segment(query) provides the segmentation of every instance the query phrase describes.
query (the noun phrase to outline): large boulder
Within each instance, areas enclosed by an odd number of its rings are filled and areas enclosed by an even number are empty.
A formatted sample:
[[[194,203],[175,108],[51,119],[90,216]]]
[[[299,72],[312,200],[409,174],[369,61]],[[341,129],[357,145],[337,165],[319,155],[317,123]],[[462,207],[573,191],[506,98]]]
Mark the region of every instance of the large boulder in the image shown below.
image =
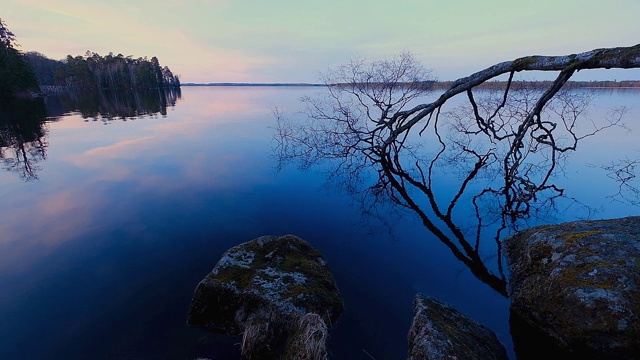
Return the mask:
[[[512,311],[524,321],[548,336],[562,349],[585,358],[638,359],[640,351],[640,216],[618,219],[594,221],[580,221],[548,226],[541,226],[522,231],[506,238],[504,242],[511,276],[509,294],[512,301]]]
[[[488,359],[503,360],[509,360],[504,347],[493,332],[485,326],[466,316],[450,306],[420,294],[416,294],[413,306],[414,316],[408,337],[409,347],[408,360],[484,360]]]
[[[244,358],[259,359],[321,359],[326,357],[326,340],[329,327],[334,324],[343,311],[343,302],[333,277],[322,254],[298,237],[292,235],[280,236],[263,236],[229,249],[222,257],[211,272],[198,284],[193,297],[188,317],[189,324],[233,335],[242,335],[242,353]]]

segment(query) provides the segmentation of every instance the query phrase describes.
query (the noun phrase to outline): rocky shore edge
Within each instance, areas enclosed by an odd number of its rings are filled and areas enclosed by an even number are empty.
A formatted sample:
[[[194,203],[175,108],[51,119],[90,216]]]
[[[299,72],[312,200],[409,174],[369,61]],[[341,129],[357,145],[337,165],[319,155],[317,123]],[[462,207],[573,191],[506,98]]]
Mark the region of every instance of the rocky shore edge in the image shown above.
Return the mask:
[[[515,353],[519,360],[561,355],[565,359],[637,359],[640,352],[640,216],[616,219],[573,222],[533,227],[513,234],[503,240],[510,274],[509,288],[512,333]],[[324,256],[305,241],[293,235],[260,237],[229,249],[196,288],[189,311],[188,324],[232,335],[242,336],[241,355],[243,359],[327,360],[330,355],[326,340],[329,332],[344,310],[344,303]],[[408,332],[409,360],[436,359],[508,359],[506,350],[492,331],[448,305],[422,294],[416,294],[413,305],[413,320]]]

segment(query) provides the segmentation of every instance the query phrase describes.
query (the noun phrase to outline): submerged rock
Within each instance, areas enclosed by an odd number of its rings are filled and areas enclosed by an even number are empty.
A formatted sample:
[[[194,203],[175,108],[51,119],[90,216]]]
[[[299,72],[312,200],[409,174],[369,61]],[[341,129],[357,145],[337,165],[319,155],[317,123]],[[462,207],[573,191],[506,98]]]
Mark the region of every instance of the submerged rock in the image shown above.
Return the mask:
[[[563,349],[586,358],[639,359],[640,348],[640,216],[618,219],[594,221],[579,221],[550,226],[540,226],[519,232],[505,239],[504,243],[511,276],[509,292],[512,302],[512,311],[529,324],[551,338]]]
[[[415,298],[413,306],[414,316],[408,337],[409,347],[409,360],[443,360],[448,359],[482,360],[489,359],[504,360],[508,359],[506,351],[494,333],[489,329],[466,316],[450,306],[439,302],[418,293]]]
[[[292,235],[280,236],[264,236],[231,248],[222,257],[211,272],[197,285],[188,316],[189,324],[232,335],[243,335],[242,352],[244,357],[255,359],[322,359],[326,357],[326,341],[328,329],[336,321],[343,311],[343,302],[331,273],[322,254],[298,237]]]

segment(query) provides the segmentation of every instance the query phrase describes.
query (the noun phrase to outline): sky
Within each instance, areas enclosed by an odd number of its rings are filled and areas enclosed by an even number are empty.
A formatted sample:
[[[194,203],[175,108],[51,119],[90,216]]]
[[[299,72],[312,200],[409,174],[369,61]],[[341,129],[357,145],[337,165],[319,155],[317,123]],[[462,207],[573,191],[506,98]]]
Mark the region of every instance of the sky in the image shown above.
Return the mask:
[[[606,47],[631,46],[640,43],[640,0],[541,0],[531,1],[509,0],[289,0],[55,0],[2,0],[0,16],[15,35],[22,51],[37,51],[53,59],[62,59],[69,55],[83,55],[89,50],[105,56],[110,52],[136,57],[155,56],[185,83],[234,82],[320,82],[319,74],[356,58],[386,59],[405,51],[411,52],[425,67],[432,69],[439,80],[456,80],[499,62],[530,55],[565,55]],[[640,70],[612,70],[585,70],[574,76],[573,80],[640,80]],[[528,76],[535,80],[553,79],[553,74],[537,73]]]

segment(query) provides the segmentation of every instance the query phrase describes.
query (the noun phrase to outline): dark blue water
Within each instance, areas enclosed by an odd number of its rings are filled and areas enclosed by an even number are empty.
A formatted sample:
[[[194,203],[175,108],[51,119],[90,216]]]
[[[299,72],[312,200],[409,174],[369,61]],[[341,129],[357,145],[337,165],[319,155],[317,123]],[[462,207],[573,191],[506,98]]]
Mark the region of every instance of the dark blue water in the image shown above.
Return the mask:
[[[239,359],[239,339],[211,333],[186,325],[186,317],[193,290],[228,248],[262,235],[296,234],[324,253],[345,301],[346,311],[332,330],[330,348],[335,359],[405,359],[413,298],[418,291],[447,303],[491,328],[514,356],[509,328],[509,301],[474,276],[420,222],[414,213],[383,206],[379,210],[386,223],[362,214],[362,209],[349,193],[340,188],[326,187],[322,171],[300,171],[290,165],[277,172],[273,149],[273,105],[292,112],[299,108],[298,96],[315,88],[183,87],[181,99],[130,117],[111,114],[109,120],[87,111],[64,112],[73,106],[55,99],[47,99],[48,122],[41,126],[42,134],[21,135],[28,147],[26,151],[4,144],[0,175],[2,207],[0,211],[0,359],[194,359],[201,356],[216,359]],[[552,223],[586,217],[603,218],[640,214],[635,206],[618,198],[607,198],[618,190],[598,166],[622,155],[639,158],[636,134],[616,129],[585,141],[558,181],[574,196],[595,210],[591,213],[565,211],[548,215]],[[595,102],[606,108],[621,104],[640,105],[640,92],[600,91]],[[639,105],[625,115],[630,128],[639,129]],[[22,153],[29,161],[18,161]],[[546,219],[532,219],[532,225]]]

